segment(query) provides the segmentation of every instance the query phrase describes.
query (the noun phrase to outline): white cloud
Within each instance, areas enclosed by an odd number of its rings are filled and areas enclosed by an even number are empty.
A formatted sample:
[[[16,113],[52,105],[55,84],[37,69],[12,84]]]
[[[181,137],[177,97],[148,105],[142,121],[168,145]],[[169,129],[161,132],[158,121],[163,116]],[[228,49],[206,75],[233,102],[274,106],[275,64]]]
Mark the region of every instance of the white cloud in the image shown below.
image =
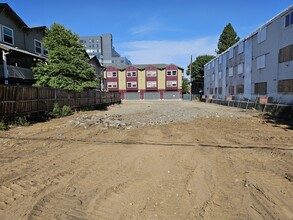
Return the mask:
[[[168,64],[172,63],[186,69],[190,61],[190,55],[192,55],[194,60],[198,55],[211,54],[215,54],[215,50],[217,47],[218,37],[204,37],[206,38],[201,38],[189,40],[175,41],[168,40],[156,41],[139,41],[127,42],[120,45],[121,53],[129,59],[130,59],[133,64],[147,64],[151,63],[155,64],[162,63]]]

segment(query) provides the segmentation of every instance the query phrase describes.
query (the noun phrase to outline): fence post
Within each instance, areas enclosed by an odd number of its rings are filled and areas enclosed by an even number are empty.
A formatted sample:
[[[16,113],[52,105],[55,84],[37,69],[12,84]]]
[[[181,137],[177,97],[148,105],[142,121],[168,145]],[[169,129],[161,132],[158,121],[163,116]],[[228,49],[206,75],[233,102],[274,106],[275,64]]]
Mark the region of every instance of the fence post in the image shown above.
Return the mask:
[[[18,89],[19,91],[18,86],[15,87],[14,102],[15,100],[14,105],[14,112],[13,110],[14,114],[17,114],[17,103],[18,91]]]

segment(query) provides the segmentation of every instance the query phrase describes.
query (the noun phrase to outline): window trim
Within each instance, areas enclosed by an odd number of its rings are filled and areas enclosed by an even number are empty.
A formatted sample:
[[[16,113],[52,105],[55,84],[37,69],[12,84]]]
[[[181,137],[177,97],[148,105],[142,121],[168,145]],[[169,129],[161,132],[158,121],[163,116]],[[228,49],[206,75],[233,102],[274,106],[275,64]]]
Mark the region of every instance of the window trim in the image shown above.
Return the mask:
[[[167,76],[177,76],[177,70],[167,70]],[[171,72],[171,75],[169,75],[169,72]],[[176,74],[175,75],[173,74],[175,71]]]
[[[130,82],[132,81],[126,83],[127,87],[127,88],[137,88],[137,82]],[[129,87],[129,84],[131,84],[131,86]],[[133,86],[134,85],[136,86]]]
[[[146,85],[148,89],[149,88],[157,88],[157,81],[147,81]],[[149,83],[153,83],[156,85],[154,86],[149,86]]]
[[[107,84],[108,88],[117,88],[118,85],[117,82],[108,82]],[[110,85],[111,85],[111,86],[110,87]],[[114,85],[115,85],[115,86],[114,87]]]
[[[14,45],[14,30],[4,25],[1,25],[1,29],[2,33],[1,35],[2,39],[2,42],[12,45]],[[12,33],[12,43],[8,42],[4,40],[5,36],[4,29],[5,28],[9,29]]]
[[[256,58],[256,69],[258,70],[266,68],[266,54],[262,54],[264,55],[261,55],[257,57]],[[261,65],[262,63],[263,61],[263,65]],[[262,60],[263,59],[265,60]]]
[[[117,77],[117,72],[115,71],[107,71],[107,79],[108,77],[111,78],[116,78]],[[114,72],[116,75],[114,77],[113,74]]]
[[[34,39],[34,45],[35,53],[38,54],[43,55],[43,43],[40,41],[36,39]],[[37,50],[35,49],[37,49],[37,45],[35,44],[39,43],[40,44],[40,48],[39,46],[38,49],[39,47],[41,52],[37,52]]]
[[[173,87],[171,88],[177,87],[177,81],[175,80],[168,80],[170,81],[166,81],[166,86],[169,87]],[[176,83],[176,85],[173,85],[173,83]],[[167,85],[170,84],[171,83],[171,85]]]
[[[135,71],[127,71],[127,77],[137,77],[137,72]],[[135,76],[133,76],[133,73],[135,73]],[[130,72],[130,76],[128,75]]]
[[[155,70],[147,70],[146,73],[146,77],[157,77],[157,71]],[[149,71],[150,72],[154,73],[154,75],[152,74],[149,75]]]

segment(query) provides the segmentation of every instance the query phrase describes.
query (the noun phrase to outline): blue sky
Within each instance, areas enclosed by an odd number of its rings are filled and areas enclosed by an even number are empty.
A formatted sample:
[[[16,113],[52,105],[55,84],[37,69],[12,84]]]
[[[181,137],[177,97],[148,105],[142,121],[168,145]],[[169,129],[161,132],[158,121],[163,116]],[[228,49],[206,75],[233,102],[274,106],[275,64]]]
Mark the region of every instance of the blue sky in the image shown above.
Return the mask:
[[[49,27],[54,22],[61,24],[81,36],[98,35],[105,33],[111,33],[113,36],[113,42],[116,49],[122,56],[127,56],[134,64],[151,63],[173,63],[186,69],[190,59],[190,55],[196,56],[204,54],[214,54],[220,34],[228,22],[232,24],[240,39],[248,35],[271,18],[289,6],[293,4],[293,0],[256,0],[236,1],[229,0],[225,1],[213,0],[200,1],[192,0],[106,0],[102,1],[98,0],[86,0],[82,1],[72,0],[10,0],[4,2],[9,4],[12,8],[24,21],[29,26],[34,26],[45,25]]]

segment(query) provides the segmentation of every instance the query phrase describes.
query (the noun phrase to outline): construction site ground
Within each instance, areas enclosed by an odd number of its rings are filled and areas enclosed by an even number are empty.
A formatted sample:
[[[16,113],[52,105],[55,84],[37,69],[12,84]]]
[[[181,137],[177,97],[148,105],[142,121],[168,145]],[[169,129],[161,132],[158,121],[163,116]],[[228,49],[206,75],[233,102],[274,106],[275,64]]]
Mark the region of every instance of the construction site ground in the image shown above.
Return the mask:
[[[107,110],[77,112],[70,116],[22,127],[15,126],[7,131],[0,131],[0,219],[159,219],[293,219],[293,128],[283,124],[277,124],[264,118],[262,114],[253,110],[246,111],[236,108],[231,108],[213,104],[185,101],[161,101],[141,102],[124,102],[119,105],[110,106]]]

